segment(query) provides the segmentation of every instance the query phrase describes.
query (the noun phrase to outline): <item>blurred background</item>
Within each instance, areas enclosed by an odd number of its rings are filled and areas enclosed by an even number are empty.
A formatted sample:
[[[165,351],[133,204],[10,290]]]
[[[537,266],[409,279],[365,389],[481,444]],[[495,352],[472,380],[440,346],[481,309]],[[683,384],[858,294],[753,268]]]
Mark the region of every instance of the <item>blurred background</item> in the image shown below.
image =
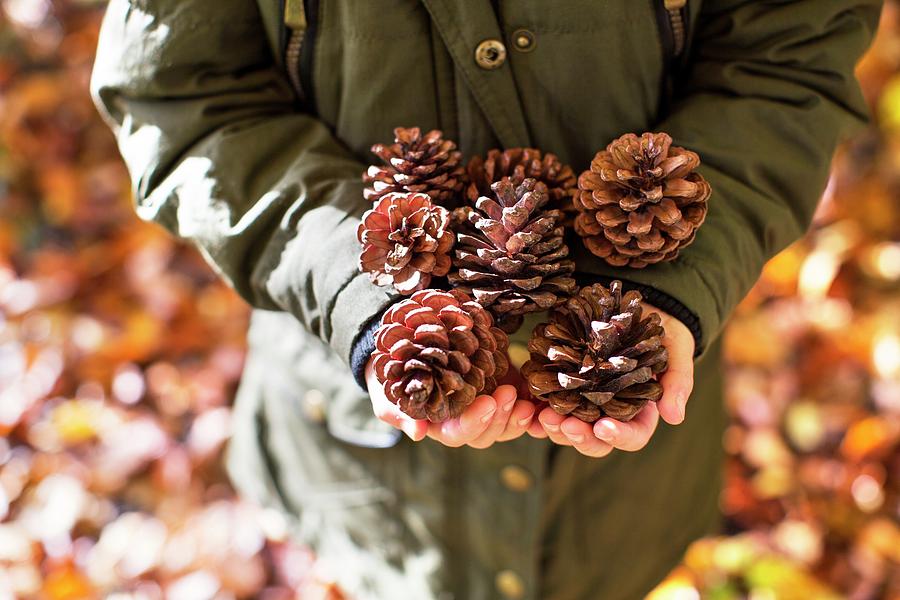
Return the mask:
[[[103,4],[100,0],[0,0],[0,598],[153,600],[338,599],[342,595],[318,573],[312,552],[291,542],[281,516],[240,502],[224,477],[220,455],[230,433],[230,401],[242,368],[247,308],[217,280],[197,254],[132,214],[128,180],[111,135],[94,111],[87,89]],[[873,114],[872,126],[840,150],[812,232],[772,261],[727,328],[727,404],[733,419],[723,441],[729,457],[721,506],[727,525],[721,536],[694,543],[681,564],[650,597],[654,600],[900,599],[900,16],[896,2],[888,1],[876,43],[857,70]]]

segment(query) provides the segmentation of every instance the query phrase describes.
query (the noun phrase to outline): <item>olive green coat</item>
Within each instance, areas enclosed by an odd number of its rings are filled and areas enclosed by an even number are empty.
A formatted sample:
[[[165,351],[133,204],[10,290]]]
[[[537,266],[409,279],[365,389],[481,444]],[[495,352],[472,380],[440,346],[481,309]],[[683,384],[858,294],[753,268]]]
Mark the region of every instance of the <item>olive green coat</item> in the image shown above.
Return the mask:
[[[288,73],[285,8],[279,0],[112,0],[102,31],[92,90],[114,128],[133,179],[138,213],[196,244],[222,276],[254,307],[248,364],[238,401],[229,467],[243,492],[292,514],[298,537],[314,544],[324,563],[352,598],[417,599],[545,598],[555,600],[640,598],[675,564],[686,545],[716,524],[723,419],[716,340],[730,313],[755,280],[766,260],[805,231],[825,182],[831,154],[846,128],[865,119],[852,68],[874,33],[880,3],[875,0],[690,0],[686,8],[688,45],[684,60],[671,60],[672,38],[660,0],[498,0],[307,0],[300,72]],[[703,158],[702,172],[715,189],[708,218],[693,245],[672,263],[636,270],[609,267],[574,244],[579,272],[620,278],[657,289],[681,303],[700,324],[700,357],[686,424],[677,428],[662,426],[646,450],[591,461],[566,448],[550,457],[550,442],[524,438],[483,450],[446,448],[430,441],[412,443],[373,418],[367,396],[356,385],[346,364],[359,333],[395,298],[357,272],[356,226],[365,206],[360,178],[373,143],[388,140],[397,125],[442,129],[468,156],[494,147],[535,146],[555,153],[580,171],[603,146],[625,131],[664,130]],[[489,70],[474,60],[476,47],[486,39],[506,44],[506,57]],[[304,4],[290,0],[287,13],[296,28]],[[533,40],[525,49],[515,45],[519,29]]]

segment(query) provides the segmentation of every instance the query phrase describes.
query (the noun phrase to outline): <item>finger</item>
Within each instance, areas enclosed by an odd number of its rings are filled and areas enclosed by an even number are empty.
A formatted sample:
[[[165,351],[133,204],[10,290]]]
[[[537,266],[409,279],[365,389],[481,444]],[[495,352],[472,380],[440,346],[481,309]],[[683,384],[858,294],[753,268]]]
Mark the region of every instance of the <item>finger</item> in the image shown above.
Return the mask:
[[[487,428],[496,410],[496,402],[491,396],[483,395],[476,398],[473,404],[466,409],[461,416],[441,423],[429,423],[427,436],[448,446],[455,447],[461,446],[474,439]]]
[[[542,410],[547,407],[547,404],[540,402],[536,402],[534,414],[531,422],[528,427],[527,432],[531,437],[538,439],[545,439],[549,437],[538,417]]]
[[[536,413],[532,418],[531,422],[528,426],[526,431],[528,434],[530,436],[537,439],[546,439],[548,435],[543,426],[537,417]]]
[[[669,364],[668,369],[660,378],[660,382],[663,388],[663,395],[658,404],[659,411],[665,421],[671,424],[679,424],[684,421],[686,410],[686,405],[692,391],[694,367],[693,362],[693,345],[673,343],[668,345],[669,355]]]
[[[506,428],[497,439],[497,441],[507,441],[518,438],[524,434],[534,420],[535,408],[534,403],[528,400],[517,400],[508,420]]]
[[[559,428],[563,420],[567,417],[557,414],[552,408],[548,407],[542,410],[538,415],[538,419],[552,442],[562,445],[572,445],[568,439]]]
[[[628,451],[637,451],[644,447],[649,441],[656,429],[659,419],[659,412],[655,403],[649,402],[630,422],[622,422],[609,418],[602,418],[593,425],[593,432],[596,437],[616,448]]]
[[[425,437],[428,427],[428,422],[424,420],[416,420],[402,412],[399,407],[387,398],[381,385],[377,379],[371,359],[366,366],[365,375],[374,413],[377,418],[402,431],[413,441],[420,441]]]
[[[425,437],[429,425],[428,421],[414,419],[401,411],[399,407],[391,402],[382,394],[373,394],[372,398],[373,410],[377,418],[402,431],[413,441],[419,441]]]
[[[506,427],[515,404],[517,395],[516,388],[512,385],[501,385],[495,389],[492,395],[497,405],[497,409],[485,430],[471,441],[467,444],[476,448],[486,448],[493,444],[504,431]]]
[[[660,376],[659,380],[663,388],[663,395],[658,404],[659,413],[666,422],[675,425],[682,423],[685,417],[686,405],[693,387],[694,369],[693,357],[694,351],[694,341],[693,336],[684,324],[680,321],[660,311],[654,310],[661,316],[666,332],[663,343],[669,353],[667,371]]]
[[[607,455],[613,450],[612,446],[604,441],[597,438],[594,434],[591,425],[580,420],[575,417],[568,417],[561,423],[560,428],[563,433],[572,445],[582,454],[591,457],[602,457]]]

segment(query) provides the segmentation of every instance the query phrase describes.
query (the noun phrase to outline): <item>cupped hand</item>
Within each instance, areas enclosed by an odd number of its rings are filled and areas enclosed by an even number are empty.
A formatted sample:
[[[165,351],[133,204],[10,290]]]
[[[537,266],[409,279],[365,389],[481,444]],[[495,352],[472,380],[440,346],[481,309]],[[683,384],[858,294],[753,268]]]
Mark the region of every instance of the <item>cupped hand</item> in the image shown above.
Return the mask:
[[[388,399],[376,377],[371,359],[366,367],[366,378],[374,412],[379,419],[403,431],[411,440],[418,441],[429,437],[447,446],[456,447],[466,445],[476,448],[486,448],[497,442],[512,440],[523,435],[531,424],[535,414],[535,405],[527,399],[519,400],[516,385],[506,384],[498,386],[492,395],[480,395],[459,417],[440,423],[431,423],[426,420],[414,419],[401,411],[399,407]]]
[[[605,417],[591,425],[576,418],[560,415],[549,407],[542,409],[527,432],[534,437],[548,437],[557,444],[571,446],[588,457],[604,457],[614,449],[633,451],[641,450],[650,440],[656,429],[660,416],[669,424],[678,425],[684,421],[687,402],[693,388],[693,371],[694,337],[682,322],[651,306],[645,304],[645,311],[655,312],[659,314],[666,332],[662,342],[669,352],[668,370],[660,376],[659,380],[663,388],[663,395],[658,403],[650,402],[628,423]]]

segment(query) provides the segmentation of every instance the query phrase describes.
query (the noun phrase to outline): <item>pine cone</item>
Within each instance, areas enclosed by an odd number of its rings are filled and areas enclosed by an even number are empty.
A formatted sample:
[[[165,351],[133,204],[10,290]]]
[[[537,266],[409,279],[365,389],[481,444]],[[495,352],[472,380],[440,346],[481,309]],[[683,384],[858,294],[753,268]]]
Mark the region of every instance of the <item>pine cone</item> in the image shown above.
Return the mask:
[[[386,194],[396,192],[418,192],[427,194],[435,201],[452,207],[455,195],[460,194],[464,186],[465,172],[461,162],[462,158],[453,141],[443,139],[441,130],[432,130],[423,136],[419,128],[395,128],[395,144],[375,144],[370,150],[384,162],[384,166],[371,165],[363,176],[363,180],[372,185],[364,191],[365,199],[377,200]]]
[[[509,177],[514,185],[518,186],[527,178],[534,178],[547,186],[552,206],[574,216],[575,210],[572,198],[577,192],[576,184],[577,179],[571,167],[560,162],[556,155],[549,153],[543,156],[540,150],[533,148],[513,148],[502,151],[498,149],[490,150],[484,159],[480,156],[473,157],[466,166],[469,182],[466,193],[469,202],[474,204],[480,196],[491,196],[491,185],[505,177]]]
[[[589,170],[582,173],[578,181],[579,192],[574,203],[580,213],[575,220],[575,228],[589,250],[612,265],[641,268],[651,264],[674,259],[681,249],[693,241],[697,229],[705,219],[711,188],[700,174],[693,172],[700,163],[698,155],[683,148],[671,146],[672,138],[664,133],[644,133],[641,137],[626,133],[594,157]]]
[[[360,270],[370,273],[373,282],[379,285],[392,285],[402,294],[407,295],[428,287],[433,276],[447,275],[451,265],[450,251],[454,243],[453,234],[449,227],[449,212],[445,209],[434,205],[428,195],[419,193],[391,193],[379,199],[363,216],[358,229],[358,239],[364,245],[359,261]]]
[[[478,393],[491,393],[508,368],[507,350],[509,338],[494,325],[491,315],[481,306],[459,291],[422,290],[393,306],[385,314],[376,336],[376,349],[373,355],[375,373],[388,398],[413,418],[439,422],[458,417],[474,400]]]
[[[658,401],[662,395],[662,387],[653,377],[667,369],[668,352],[662,344],[664,333],[659,314],[653,313],[642,319],[641,295],[634,290],[623,295],[621,282],[615,280],[608,289],[599,284],[582,288],[579,293],[551,312],[549,321],[536,327],[529,342],[530,360],[521,368],[534,396],[547,401],[557,413],[574,416],[590,424],[606,416],[628,422],[650,401]]]
[[[549,199],[546,185],[529,178],[516,187],[508,178],[492,184],[497,201],[482,195],[474,207],[461,207],[453,212],[454,229],[457,233],[457,247],[453,261],[454,270],[448,276],[451,285],[473,296],[476,301],[491,311],[504,331],[511,332],[518,328],[524,314],[548,309],[560,303],[577,288],[572,275],[575,266],[574,261],[565,258],[569,251],[563,239],[562,213],[559,209],[544,210]]]

